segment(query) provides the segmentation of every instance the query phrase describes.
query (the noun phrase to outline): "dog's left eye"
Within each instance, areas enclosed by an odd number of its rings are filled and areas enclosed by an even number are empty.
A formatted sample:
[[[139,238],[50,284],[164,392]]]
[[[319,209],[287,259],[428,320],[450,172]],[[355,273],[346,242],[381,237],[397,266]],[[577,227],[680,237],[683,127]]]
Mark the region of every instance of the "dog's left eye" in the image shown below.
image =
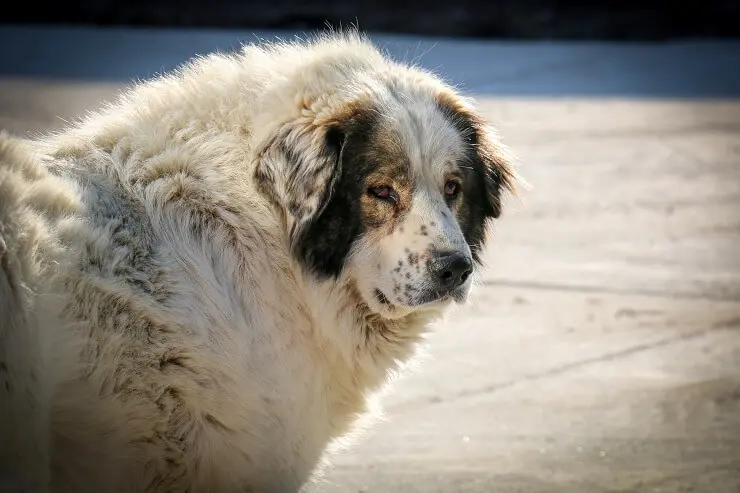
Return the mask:
[[[389,186],[374,186],[376,187],[371,187],[368,191],[371,195],[379,199],[388,201],[394,204],[398,203],[398,195],[394,189]]]
[[[457,182],[450,180],[445,183],[444,193],[447,198],[453,198],[458,195],[460,190],[460,186]]]

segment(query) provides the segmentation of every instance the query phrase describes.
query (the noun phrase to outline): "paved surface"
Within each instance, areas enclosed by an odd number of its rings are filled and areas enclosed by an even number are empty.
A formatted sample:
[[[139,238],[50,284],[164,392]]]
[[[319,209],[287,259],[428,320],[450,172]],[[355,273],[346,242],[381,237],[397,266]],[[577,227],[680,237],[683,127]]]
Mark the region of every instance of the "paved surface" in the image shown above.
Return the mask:
[[[386,418],[346,453],[339,455],[315,492],[462,492],[541,493],[662,492],[739,493],[740,489],[740,68],[740,44],[695,43],[639,46],[463,43],[441,42],[423,59],[453,79],[467,80],[484,108],[521,159],[521,168],[532,187],[499,224],[486,271],[471,306],[454,313],[430,336],[427,354],[416,372],[397,381],[385,398]],[[19,43],[15,54],[0,56],[0,127],[20,133],[54,128],[114,93],[120,86],[119,62],[130,69],[122,79],[139,76],[159,53],[165,65],[189,50],[230,42],[229,34],[209,34],[177,40],[185,34],[141,34],[161,38],[149,50],[138,52],[127,42],[140,38],[124,32],[112,60],[100,44],[53,40],[34,31],[35,49]],[[412,52],[432,43],[405,40],[395,47]],[[54,46],[60,49],[53,59],[39,59]],[[19,34],[0,28],[0,41]]]

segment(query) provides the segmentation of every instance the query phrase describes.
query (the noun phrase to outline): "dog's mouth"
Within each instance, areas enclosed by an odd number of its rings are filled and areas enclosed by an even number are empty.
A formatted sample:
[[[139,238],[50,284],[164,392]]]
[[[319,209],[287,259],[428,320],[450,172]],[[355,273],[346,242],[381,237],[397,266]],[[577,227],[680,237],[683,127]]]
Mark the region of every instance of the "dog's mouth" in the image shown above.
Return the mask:
[[[389,308],[393,306],[391,302],[390,301],[380,289],[376,288],[374,291],[374,295],[376,299],[380,304]]]
[[[420,308],[428,305],[449,303],[453,301],[457,303],[463,303],[467,297],[467,290],[463,287],[450,291],[445,291],[435,290],[424,292],[407,304],[408,308]],[[374,298],[380,305],[389,310],[393,310],[396,306],[379,288],[375,288],[373,292]]]
[[[447,303],[453,301],[459,304],[463,303],[466,299],[468,290],[465,286],[461,286],[453,290],[433,290],[425,292],[418,298],[414,301],[414,306],[420,306],[438,303]]]

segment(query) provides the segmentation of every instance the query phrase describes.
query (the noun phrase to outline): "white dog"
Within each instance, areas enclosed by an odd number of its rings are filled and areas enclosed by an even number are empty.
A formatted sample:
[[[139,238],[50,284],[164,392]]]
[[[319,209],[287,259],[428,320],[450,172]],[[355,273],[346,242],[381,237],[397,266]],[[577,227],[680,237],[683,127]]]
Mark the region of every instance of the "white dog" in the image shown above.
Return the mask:
[[[360,35],[331,33],[307,42],[244,47],[238,54],[202,57],[173,74],[135,86],[112,105],[57,134],[31,140],[0,138],[0,475],[12,491],[95,492],[297,492],[320,467],[330,442],[346,435],[367,408],[367,400],[412,353],[428,327],[452,303],[466,300],[490,219],[500,216],[502,192],[513,188],[517,177],[500,143],[470,104],[433,75],[389,60]]]

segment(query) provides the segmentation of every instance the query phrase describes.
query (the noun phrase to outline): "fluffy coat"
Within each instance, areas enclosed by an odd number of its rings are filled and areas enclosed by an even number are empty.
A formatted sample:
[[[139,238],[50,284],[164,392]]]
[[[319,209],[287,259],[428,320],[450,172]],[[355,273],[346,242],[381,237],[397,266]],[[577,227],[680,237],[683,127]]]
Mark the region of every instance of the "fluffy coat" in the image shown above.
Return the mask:
[[[428,288],[434,253],[446,247],[479,258],[488,223],[500,213],[500,191],[513,187],[515,177],[503,147],[469,104],[432,74],[391,61],[360,36],[332,34],[308,42],[248,46],[233,54],[215,54],[194,61],[176,72],[135,86],[112,104],[56,134],[29,141],[0,136],[0,475],[16,482],[8,490],[70,492],[296,492],[316,473],[332,442],[345,436],[368,410],[371,396],[410,358],[431,322],[441,316],[451,300]],[[381,174],[396,183],[392,205],[366,193],[365,184]],[[461,174],[460,204],[432,190],[445,172]],[[393,155],[361,168],[354,160]],[[451,298],[462,302],[470,286],[467,281]],[[381,168],[390,162],[405,163],[405,168]],[[448,170],[455,162],[468,163],[457,172]]]

